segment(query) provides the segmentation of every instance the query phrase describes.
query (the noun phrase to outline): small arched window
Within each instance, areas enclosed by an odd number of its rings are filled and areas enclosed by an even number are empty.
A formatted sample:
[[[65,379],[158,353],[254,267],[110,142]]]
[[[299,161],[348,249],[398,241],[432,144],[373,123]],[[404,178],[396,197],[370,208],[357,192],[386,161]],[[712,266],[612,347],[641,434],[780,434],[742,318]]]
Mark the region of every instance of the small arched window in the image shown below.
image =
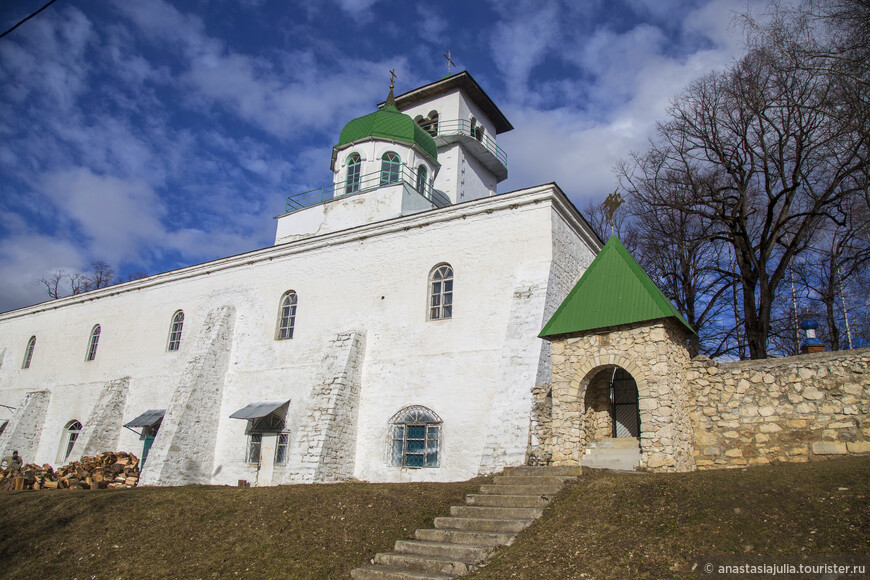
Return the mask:
[[[295,326],[295,319],[298,301],[297,294],[292,290],[287,292],[282,296],[279,307],[279,313],[278,326],[276,336],[276,340],[292,339]]]
[[[32,336],[29,340],[26,347],[25,354],[22,364],[22,369],[29,369],[35,347],[36,337]]]
[[[381,185],[385,185],[398,183],[399,181],[401,169],[401,159],[395,152],[386,152],[382,158],[381,177],[380,181]]]
[[[361,156],[356,153],[354,153],[349,156],[347,163],[347,177],[345,193],[349,194],[359,192],[360,188]]]
[[[452,267],[448,264],[441,264],[433,269],[430,275],[429,283],[428,320],[434,320],[448,319],[452,318],[453,273]]]
[[[180,347],[180,343],[181,339],[184,320],[184,315],[183,311],[179,310],[173,316],[171,324],[167,349],[169,351],[178,351]]]
[[[66,425],[64,433],[66,443],[63,455],[63,461],[65,461],[69,458],[78,437],[82,429],[82,424],[77,420],[73,420]]]
[[[100,336],[101,332],[101,326],[98,324],[93,327],[92,332],[91,332],[86,355],[86,361],[93,361],[95,358],[98,346]]]
[[[427,170],[424,165],[420,165],[418,169],[417,176],[417,191],[422,194],[426,196],[427,174]]]
[[[429,468],[438,467],[441,436],[442,420],[430,409],[420,406],[412,406],[401,410],[391,419],[391,460],[393,465],[405,467],[420,468]]]

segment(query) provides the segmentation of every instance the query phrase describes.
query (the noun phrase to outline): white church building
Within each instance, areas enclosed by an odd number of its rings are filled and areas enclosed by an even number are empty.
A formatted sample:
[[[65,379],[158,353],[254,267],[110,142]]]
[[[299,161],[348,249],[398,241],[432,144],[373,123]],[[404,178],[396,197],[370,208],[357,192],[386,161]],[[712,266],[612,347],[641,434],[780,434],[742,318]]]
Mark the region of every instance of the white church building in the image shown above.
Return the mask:
[[[604,245],[555,183],[499,194],[496,185],[507,177],[507,159],[496,138],[513,127],[469,73],[460,73],[389,99],[374,112],[347,123],[329,161],[333,184],[290,197],[278,221],[274,246],[0,314],[0,403],[13,411],[1,414],[0,457],[17,449],[26,463],[61,465],[80,457],[110,450],[145,456],[142,485],[233,484],[243,479],[258,485],[355,479],[380,482],[461,480],[526,462],[535,435],[532,424],[533,390],[552,381],[550,344],[537,335]]]

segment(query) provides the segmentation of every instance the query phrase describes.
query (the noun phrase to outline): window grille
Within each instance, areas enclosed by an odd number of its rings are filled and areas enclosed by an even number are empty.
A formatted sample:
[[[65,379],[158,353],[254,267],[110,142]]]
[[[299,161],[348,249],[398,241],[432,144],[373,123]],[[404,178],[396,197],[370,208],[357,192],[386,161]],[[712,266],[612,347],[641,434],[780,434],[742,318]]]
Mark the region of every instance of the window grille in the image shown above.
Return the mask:
[[[391,460],[393,465],[405,467],[420,468],[433,468],[439,466],[439,457],[442,421],[435,413],[425,407],[415,406],[401,410],[391,422],[392,435],[391,440]]]

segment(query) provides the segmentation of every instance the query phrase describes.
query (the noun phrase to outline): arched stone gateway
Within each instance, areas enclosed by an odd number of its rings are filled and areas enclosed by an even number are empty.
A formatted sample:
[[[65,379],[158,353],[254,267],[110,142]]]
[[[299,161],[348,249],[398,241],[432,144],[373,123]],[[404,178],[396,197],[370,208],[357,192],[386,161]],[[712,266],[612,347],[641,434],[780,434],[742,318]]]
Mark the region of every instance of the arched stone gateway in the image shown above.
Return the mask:
[[[694,470],[693,432],[688,409],[687,376],[690,360],[683,343],[693,330],[616,238],[612,237],[550,319],[539,336],[552,342],[551,418],[547,430],[533,423],[533,429],[547,434],[542,455],[556,465],[577,465],[597,441],[639,438],[640,458],[627,467],[668,471]]]

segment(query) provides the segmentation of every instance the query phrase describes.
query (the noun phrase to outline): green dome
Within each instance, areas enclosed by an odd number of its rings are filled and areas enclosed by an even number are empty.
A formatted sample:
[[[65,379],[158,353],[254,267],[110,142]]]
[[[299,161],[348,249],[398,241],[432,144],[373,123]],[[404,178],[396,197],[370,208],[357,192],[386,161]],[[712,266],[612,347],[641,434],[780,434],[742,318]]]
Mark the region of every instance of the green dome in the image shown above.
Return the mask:
[[[400,112],[395,106],[387,104],[377,111],[350,121],[341,132],[337,146],[339,148],[347,144],[371,137],[405,142],[417,145],[430,156],[433,160],[437,160],[437,146],[432,136],[424,130],[409,116]]]

